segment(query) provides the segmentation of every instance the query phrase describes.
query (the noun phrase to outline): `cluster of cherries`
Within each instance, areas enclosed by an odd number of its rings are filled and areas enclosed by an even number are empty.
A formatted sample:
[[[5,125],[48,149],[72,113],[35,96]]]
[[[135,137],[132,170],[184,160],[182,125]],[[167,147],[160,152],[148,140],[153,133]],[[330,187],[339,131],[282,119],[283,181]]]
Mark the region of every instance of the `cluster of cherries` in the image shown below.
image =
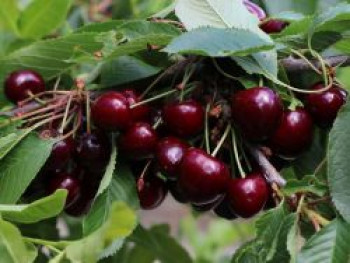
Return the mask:
[[[112,133],[117,134],[116,144],[118,145],[119,155],[127,160],[135,176],[138,194],[142,209],[154,209],[160,205],[169,191],[178,202],[191,204],[197,211],[206,211],[213,210],[218,216],[229,219],[240,217],[248,218],[259,212],[271,198],[272,191],[260,167],[248,156],[249,173],[245,175],[240,168],[240,177],[233,176],[236,172],[235,162],[227,160],[227,145],[237,144],[234,138],[235,134],[243,141],[270,148],[274,155],[287,161],[296,158],[307,149],[312,142],[314,123],[325,129],[331,126],[339,110],[346,100],[347,94],[345,90],[335,84],[328,89],[321,83],[317,83],[310,89],[317,92],[305,95],[303,99],[305,107],[295,106],[285,110],[278,93],[267,87],[258,87],[230,92],[231,96],[225,102],[229,107],[229,120],[225,119],[228,129],[220,131],[219,147],[211,154],[203,149],[203,134],[209,114],[201,100],[192,95],[188,98],[166,100],[154,107],[147,103],[153,99],[144,100],[132,89],[105,92],[96,97],[92,97],[90,107],[86,107],[86,98],[78,106],[85,109],[84,117],[80,123],[87,123],[90,117],[94,125],[92,129],[83,129],[81,125],[67,136],[60,136],[56,123],[51,121],[44,131],[51,137],[56,137],[60,140],[54,145],[51,154],[38,179],[34,181],[31,187],[45,189],[47,194],[59,189],[68,189],[66,212],[77,217],[87,211],[96,192],[110,158]],[[36,98],[41,94],[45,94],[45,84],[41,76],[33,71],[23,70],[14,72],[7,79],[5,85],[5,93],[9,99],[19,105],[30,98]],[[236,166],[243,162],[244,147],[241,147],[242,155],[236,158]],[[233,138],[226,136],[231,129]],[[199,84],[197,89],[206,89]]]

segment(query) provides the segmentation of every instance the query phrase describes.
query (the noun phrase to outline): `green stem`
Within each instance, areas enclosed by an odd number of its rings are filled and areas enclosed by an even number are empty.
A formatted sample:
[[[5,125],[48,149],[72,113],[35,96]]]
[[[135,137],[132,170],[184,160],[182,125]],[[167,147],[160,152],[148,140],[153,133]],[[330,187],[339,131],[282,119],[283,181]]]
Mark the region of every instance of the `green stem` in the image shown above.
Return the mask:
[[[160,99],[164,97],[166,97],[179,91],[175,89],[171,89],[173,90],[168,91],[153,97],[142,101],[131,105],[130,108],[132,109],[138,107],[142,105],[144,105],[153,101]]]
[[[302,210],[309,218],[311,220],[313,219],[321,225],[324,226],[326,226],[331,223],[330,222],[329,220],[325,218],[315,211],[309,209],[304,206],[302,209]]]
[[[215,67],[219,73],[228,78],[234,80],[238,80],[239,78],[233,76],[226,72],[218,65],[216,60],[213,58],[212,60]]]
[[[210,108],[210,104],[208,103],[206,107],[205,116],[205,144],[206,150],[209,155],[210,152],[210,146],[209,129],[209,124],[208,117]]]
[[[241,162],[239,158],[239,154],[238,151],[236,135],[235,134],[234,129],[232,129],[231,134],[232,144],[234,152],[234,154],[236,161],[239,172],[242,178],[245,178],[246,176],[246,174],[242,166]]]
[[[231,126],[232,125],[228,124],[224,132],[224,133],[221,138],[216,147],[212,153],[211,155],[214,157],[215,157],[221,148],[227,137],[231,129]]]

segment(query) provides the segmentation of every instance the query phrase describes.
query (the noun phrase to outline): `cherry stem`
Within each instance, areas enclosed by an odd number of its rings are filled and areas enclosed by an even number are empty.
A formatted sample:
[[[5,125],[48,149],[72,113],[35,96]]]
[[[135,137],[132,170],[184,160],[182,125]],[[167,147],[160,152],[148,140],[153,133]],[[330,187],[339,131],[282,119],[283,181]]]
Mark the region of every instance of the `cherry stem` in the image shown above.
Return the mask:
[[[175,89],[172,89],[172,90],[162,93],[158,95],[142,101],[131,105],[130,108],[131,109],[141,106],[154,101],[160,99],[164,97],[166,97],[179,91]]]
[[[206,107],[205,114],[205,143],[206,151],[209,155],[210,153],[210,146],[209,129],[209,124],[208,117],[210,108],[210,104],[208,103]]]
[[[240,149],[243,157],[247,166],[249,171],[252,172],[252,166],[250,162],[248,157],[247,156],[243,146],[242,140],[241,139],[239,146],[240,144]]]
[[[325,218],[315,211],[307,208],[308,207],[304,206],[302,208],[302,212],[304,212],[312,222],[314,220],[318,223],[323,226],[326,226],[331,223],[330,222],[329,220]]]
[[[296,55],[306,62],[308,66],[318,74],[321,75],[322,73],[321,71],[314,66],[312,62],[301,53],[298,51],[293,49],[289,50],[294,54]]]
[[[224,143],[231,129],[231,124],[228,124],[221,138],[213,152],[210,154],[214,157],[216,157],[216,156]]]
[[[140,178],[143,179],[144,179],[145,176],[152,162],[152,160],[149,160],[146,164],[144,168],[141,173]]]
[[[239,172],[242,178],[245,178],[246,176],[246,174],[242,166],[239,156],[237,144],[237,141],[234,129],[232,129],[231,132],[231,138],[234,154],[234,155],[237,165]]]
[[[67,105],[65,109],[65,113],[63,118],[62,123],[60,127],[59,132],[61,134],[63,134],[63,130],[66,123],[66,122],[68,115],[71,104],[73,97],[73,95],[71,94],[68,99]]]
[[[88,91],[86,94],[86,120],[87,118],[86,123],[87,133],[90,134],[91,132],[91,118],[90,114],[91,116],[90,105],[90,94]]]
[[[216,60],[216,59],[213,58],[212,61],[215,67],[219,73],[228,78],[234,80],[238,80],[239,78],[233,76],[223,70],[218,64]]]

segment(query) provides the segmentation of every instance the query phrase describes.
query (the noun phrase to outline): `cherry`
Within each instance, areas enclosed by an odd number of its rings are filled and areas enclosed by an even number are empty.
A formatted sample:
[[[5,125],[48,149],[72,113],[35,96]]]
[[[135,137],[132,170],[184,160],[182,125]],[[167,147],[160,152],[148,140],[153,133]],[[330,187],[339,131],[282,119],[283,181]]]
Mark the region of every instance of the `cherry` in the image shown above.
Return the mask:
[[[329,90],[319,93],[313,94],[309,94],[306,98],[306,107],[312,116],[317,125],[324,128],[332,126],[333,123],[339,111],[342,106],[346,101],[347,95],[347,91],[336,85],[333,85]],[[325,88],[324,84],[320,83],[316,83],[312,88],[314,90],[319,90]]]
[[[205,113],[203,107],[196,101],[191,100],[188,101],[173,103],[166,105],[163,109],[162,116],[166,126],[170,131],[177,135],[181,137],[189,137],[198,134],[203,129],[204,125],[204,117]]]
[[[131,113],[133,121],[146,121],[146,122],[150,120],[151,112],[151,107],[147,105],[141,105],[137,107],[131,109]],[[128,102],[130,106],[141,101],[138,95],[135,90],[129,89],[127,90],[122,91],[123,96],[124,95]]]
[[[289,25],[289,23],[284,21],[273,19],[271,19],[261,24],[260,27],[264,32],[269,34],[274,33],[278,33],[282,31],[283,29]]]
[[[265,19],[266,19],[266,14],[264,10],[259,6],[252,2],[248,0],[243,0],[243,4],[245,5],[249,12],[253,14],[261,21]]]
[[[230,176],[229,170],[225,164],[219,160],[209,155],[201,149],[193,148],[189,148],[185,153],[185,154],[179,168],[179,186],[188,197],[191,202],[198,204],[203,204],[211,202],[220,198],[225,193]]]
[[[146,174],[146,176],[142,177],[140,177],[137,181],[137,192],[139,197],[141,209],[148,210],[154,209],[160,205],[164,200],[167,194],[167,188],[165,182],[152,174]]]
[[[94,132],[92,133],[87,133],[83,134],[77,139],[76,144],[76,154],[78,163],[84,168],[86,168],[92,171],[100,171],[104,169],[108,162],[110,157],[111,148],[110,143],[108,137],[104,133],[100,132]]]
[[[20,70],[12,73],[8,76],[5,82],[5,93],[8,99],[15,103],[28,98],[32,94],[36,94],[45,91],[45,83],[41,75],[34,71],[30,70]]]
[[[72,158],[74,154],[75,147],[75,143],[72,137],[69,137],[65,139],[57,142],[58,143],[55,143],[53,147],[49,158],[47,162],[47,167],[50,169],[55,170],[64,168],[67,164]]]
[[[111,131],[124,130],[130,126],[132,122],[132,113],[130,109],[128,100],[126,99],[124,95],[118,92],[111,91],[104,94],[97,98],[95,102],[92,104],[91,113],[92,119],[95,125],[102,129]]]
[[[198,212],[207,212],[213,209],[220,203],[221,199],[217,199],[219,200],[215,200],[211,202],[203,204],[197,204],[193,203],[192,206],[193,209]]]
[[[303,108],[299,107],[293,111],[289,110],[285,112],[280,125],[273,136],[271,137],[270,144],[271,147],[274,152],[281,157],[288,159],[292,159],[298,156],[308,148],[312,142],[313,134],[313,122],[311,117],[309,113]]]
[[[233,179],[229,182],[227,197],[229,201],[231,208],[234,212],[237,215],[244,218],[249,218],[256,214],[262,210],[269,196],[269,192],[268,185],[263,177],[263,173],[257,172],[256,173],[252,173],[245,178]]]
[[[173,197],[177,202],[185,204],[186,203],[188,203],[188,199],[184,192],[182,190],[179,186],[177,181],[169,180],[167,182],[167,186],[169,191]]]
[[[230,206],[229,200],[226,198],[225,198],[215,207],[214,212],[217,216],[228,220],[232,220],[237,218],[237,217],[232,210]]]
[[[162,173],[170,179],[176,179],[178,176],[178,171],[179,165],[183,157],[186,150],[189,146],[188,144],[174,137],[166,137],[159,141],[157,145],[156,152],[156,156],[158,164]]]
[[[74,203],[79,197],[81,192],[81,184],[79,180],[74,175],[66,173],[61,173],[50,180],[48,189],[50,194],[54,193],[56,190],[60,189],[64,189],[68,191],[66,202],[66,207],[68,207]]]
[[[249,89],[240,91],[235,94],[232,99],[232,116],[235,126],[236,124],[245,137],[250,140],[259,142],[267,139],[272,135],[279,125],[283,112],[283,105],[277,93],[266,87],[256,87]]]
[[[131,159],[142,159],[152,157],[154,153],[158,140],[157,134],[150,124],[141,122],[133,124],[120,138],[119,143],[121,150],[125,152]]]

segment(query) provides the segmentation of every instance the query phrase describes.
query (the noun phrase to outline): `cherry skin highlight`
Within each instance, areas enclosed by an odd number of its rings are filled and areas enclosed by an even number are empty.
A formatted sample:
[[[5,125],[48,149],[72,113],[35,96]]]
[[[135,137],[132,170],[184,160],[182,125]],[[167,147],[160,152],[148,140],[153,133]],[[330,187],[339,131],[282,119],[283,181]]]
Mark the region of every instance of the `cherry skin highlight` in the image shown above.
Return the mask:
[[[225,193],[230,177],[230,173],[228,167],[222,162],[220,160],[209,155],[201,149],[193,148],[189,148],[185,153],[179,169],[179,186],[192,203],[203,204],[212,202],[220,198]]]
[[[231,209],[237,215],[243,218],[249,218],[255,215],[260,212],[263,208],[268,199],[269,195],[269,191],[268,186],[266,182],[261,173],[253,173],[244,178],[236,179],[232,179],[229,184],[228,188],[227,197],[230,204]]]
[[[132,112],[131,112],[128,100],[126,99],[124,95],[118,92],[111,91],[104,94],[97,98],[95,102],[92,104],[91,111],[91,116],[93,121],[95,125],[102,129],[110,131],[126,130],[130,126],[132,122]]]
[[[4,90],[7,98],[13,102],[16,103],[29,97],[30,97],[30,94],[37,94],[45,91],[45,83],[41,75],[34,71],[30,70],[20,70],[12,73],[8,76],[5,82],[5,88]]]
[[[275,132],[279,124],[283,114],[283,105],[277,93],[266,87],[257,87],[237,92],[232,98],[232,116],[234,124],[239,128],[243,136],[252,141],[259,142],[266,140]]]
[[[306,100],[306,107],[312,116],[314,120],[317,125],[323,128],[331,127],[334,121],[335,120],[340,109],[345,103],[347,98],[347,91],[337,85],[333,85],[329,90],[319,93],[311,94],[307,95]],[[312,90],[319,90],[325,88],[324,84],[320,83],[316,83],[312,88]]]
[[[202,105],[195,101],[192,100],[188,101],[173,103],[166,105],[163,109],[162,116],[166,127],[172,132],[176,135],[182,137],[189,137],[195,135],[199,133],[203,130],[204,124],[204,119],[205,113]]]

